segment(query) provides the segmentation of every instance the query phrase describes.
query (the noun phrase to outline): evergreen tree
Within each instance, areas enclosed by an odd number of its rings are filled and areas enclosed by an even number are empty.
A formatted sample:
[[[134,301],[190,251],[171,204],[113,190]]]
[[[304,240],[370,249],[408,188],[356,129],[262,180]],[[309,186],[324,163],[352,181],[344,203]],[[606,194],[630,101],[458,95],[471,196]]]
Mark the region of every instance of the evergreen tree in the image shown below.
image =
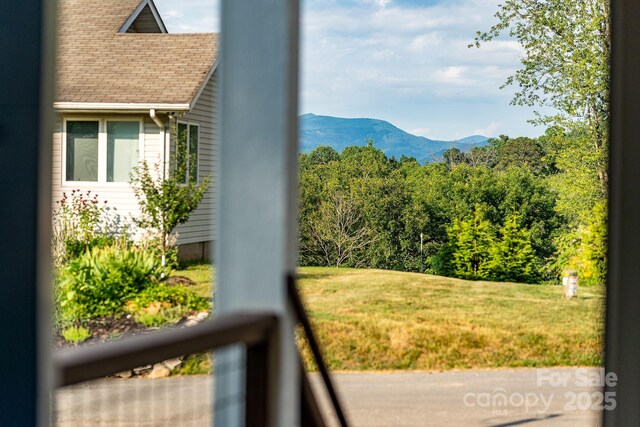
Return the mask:
[[[490,254],[490,259],[487,266],[490,276],[492,280],[522,282],[531,283],[536,277],[535,255],[530,240],[529,232],[519,226],[519,215],[514,211],[505,221],[500,231],[501,238],[491,247]]]
[[[452,248],[452,254],[453,258],[451,263],[454,276],[469,279],[487,279],[489,276],[486,263],[489,259],[489,253],[490,249],[494,244],[494,239],[490,222],[484,218],[484,212],[478,204],[472,216],[465,220],[455,219],[449,229],[449,237]]]

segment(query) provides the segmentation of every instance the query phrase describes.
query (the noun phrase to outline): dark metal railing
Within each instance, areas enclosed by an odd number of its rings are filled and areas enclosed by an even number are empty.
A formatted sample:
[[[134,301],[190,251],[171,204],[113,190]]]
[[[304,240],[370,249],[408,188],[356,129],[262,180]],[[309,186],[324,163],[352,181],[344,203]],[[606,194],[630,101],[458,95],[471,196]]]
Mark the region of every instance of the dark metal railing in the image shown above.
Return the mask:
[[[269,404],[268,395],[270,376],[270,356],[269,346],[276,330],[278,317],[271,313],[253,313],[221,316],[209,321],[187,328],[168,330],[144,336],[131,337],[110,343],[59,351],[53,356],[54,368],[57,375],[57,388],[97,379],[123,371],[177,357],[187,354],[200,353],[235,344],[244,344],[246,348],[246,368],[245,415],[248,426],[269,426]]]
[[[248,426],[267,426],[270,418],[268,393],[272,376],[271,370],[270,349],[279,318],[273,313],[252,312],[221,316],[193,327],[168,330],[148,335],[125,338],[115,342],[58,351],[53,356],[54,370],[57,374],[55,387],[62,387],[97,379],[141,366],[153,364],[187,354],[200,353],[235,344],[246,345],[246,390],[245,419]],[[338,419],[341,427],[349,427],[316,338],[296,287],[294,276],[287,276],[286,281],[288,297],[298,321],[302,325],[306,338]],[[325,427],[325,423],[308,377],[300,358],[301,388],[301,426],[306,427]]]
[[[317,367],[320,373],[332,403],[335,412],[341,426],[348,427],[348,423],[340,402],[316,337],[298,291],[295,277],[289,275],[287,278],[287,289],[289,300],[292,305],[295,314],[305,333],[306,338],[313,355]],[[312,391],[305,372],[303,371],[302,379],[303,399],[305,399],[305,392],[307,395],[306,402],[303,402],[303,421],[305,416],[317,420],[321,413],[313,406],[316,400],[312,395]]]
[[[277,316],[269,313],[254,313],[221,316],[211,321],[205,322],[192,327],[162,331],[152,334],[126,338],[106,344],[81,347],[56,352],[53,357],[54,369],[58,373],[57,386],[61,387],[104,377],[119,372],[177,357],[187,354],[199,353],[234,344],[244,344],[249,348],[262,345],[274,331],[277,323]]]

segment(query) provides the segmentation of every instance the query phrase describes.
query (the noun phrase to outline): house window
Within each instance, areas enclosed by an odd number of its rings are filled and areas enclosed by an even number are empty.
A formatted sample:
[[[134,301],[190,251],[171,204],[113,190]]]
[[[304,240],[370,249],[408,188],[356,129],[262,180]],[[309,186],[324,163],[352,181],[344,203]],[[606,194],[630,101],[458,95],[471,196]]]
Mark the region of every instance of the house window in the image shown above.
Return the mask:
[[[65,126],[66,134],[65,181],[78,182],[98,182],[121,183],[128,182],[130,172],[138,163],[141,150],[141,122],[137,120],[103,120],[67,120]]]
[[[131,170],[138,164],[139,154],[140,131],[138,122],[133,122],[107,121],[107,182],[128,182]]]
[[[198,182],[198,162],[199,140],[199,126],[195,124],[191,124],[180,122],[177,125],[175,164],[175,171],[177,179],[182,182]]]

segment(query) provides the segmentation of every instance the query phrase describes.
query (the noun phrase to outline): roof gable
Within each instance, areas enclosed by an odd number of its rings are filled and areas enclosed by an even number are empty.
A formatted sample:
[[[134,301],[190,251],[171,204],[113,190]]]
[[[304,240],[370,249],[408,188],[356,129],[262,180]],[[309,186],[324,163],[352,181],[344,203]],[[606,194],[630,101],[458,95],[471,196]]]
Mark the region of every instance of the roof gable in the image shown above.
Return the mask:
[[[149,13],[153,16],[155,7],[152,0],[59,0],[56,87],[55,106],[60,109],[62,105],[121,105],[125,108],[132,105],[181,105],[189,109],[212,74],[217,56],[218,46],[218,34],[176,34],[139,32],[144,25],[148,25]],[[129,20],[127,32],[120,32]],[[153,19],[159,28],[162,21]]]
[[[122,33],[168,33],[168,32],[154,3],[153,0],[143,0],[138,6],[127,20],[126,20],[118,32]]]

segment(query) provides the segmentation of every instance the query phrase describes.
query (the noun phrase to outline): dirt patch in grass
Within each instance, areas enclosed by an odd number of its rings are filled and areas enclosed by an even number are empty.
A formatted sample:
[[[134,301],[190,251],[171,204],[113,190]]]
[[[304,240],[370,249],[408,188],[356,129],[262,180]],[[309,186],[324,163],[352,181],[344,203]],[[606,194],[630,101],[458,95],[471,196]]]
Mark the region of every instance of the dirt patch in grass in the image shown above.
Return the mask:
[[[197,284],[196,282],[189,278],[184,276],[177,275],[173,275],[169,277],[168,277],[165,282],[168,286],[173,286],[177,285],[184,286],[193,286]]]

